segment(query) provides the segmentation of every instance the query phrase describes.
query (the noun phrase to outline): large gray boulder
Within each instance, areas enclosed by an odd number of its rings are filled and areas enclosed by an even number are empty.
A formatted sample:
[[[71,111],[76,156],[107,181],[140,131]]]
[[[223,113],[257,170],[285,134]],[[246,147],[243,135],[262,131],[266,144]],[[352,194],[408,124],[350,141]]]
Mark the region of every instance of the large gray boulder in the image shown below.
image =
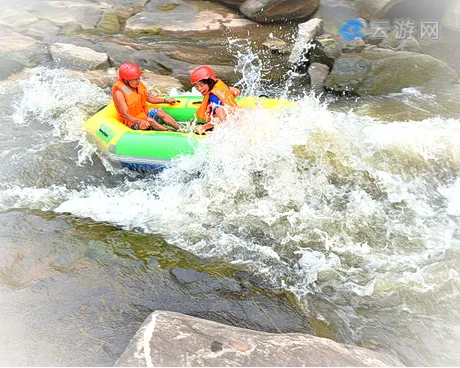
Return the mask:
[[[28,10],[34,15],[40,19],[48,19],[54,24],[61,27],[77,27],[86,30],[94,29],[100,20],[104,10],[102,6],[86,0],[70,1],[64,1],[60,0],[52,1],[43,1],[31,0],[26,8]]]
[[[172,36],[195,36],[201,33],[209,37],[222,37],[227,29],[231,30],[235,34],[241,33],[247,35],[247,28],[256,27],[257,24],[236,13],[228,8],[222,5],[210,2],[186,2],[181,0],[177,0],[172,3],[159,0],[152,0],[146,6],[144,10],[129,18],[126,23],[125,28],[125,33],[129,35],[140,35],[144,34]]]
[[[232,9],[238,10],[252,20],[261,23],[267,23],[284,21],[289,20],[304,20],[315,12],[319,6],[319,0],[212,0],[223,4]]]
[[[32,24],[39,21],[39,18],[29,11],[20,7],[14,6],[6,6],[4,3],[0,8],[0,24],[2,24],[16,30],[21,31],[25,30]]]
[[[94,2],[85,0],[68,0],[64,1],[60,0],[51,1],[35,0],[20,0],[14,1],[8,0],[0,5],[0,24],[6,25],[19,32],[28,34],[34,37],[38,36],[41,39],[47,40],[50,35],[70,33],[83,30],[84,31],[104,33],[117,33],[120,29],[120,25],[118,17],[115,11],[108,2],[102,2],[98,4]],[[110,3],[116,0],[109,0]]]
[[[426,86],[433,83],[446,84],[455,83],[458,79],[458,74],[444,62],[427,55],[403,51],[391,52],[369,52],[357,54],[344,54],[335,61],[333,68],[326,81],[325,88],[336,93],[349,92],[359,95],[363,94],[378,95],[399,92],[404,88],[414,86]]]
[[[402,1],[403,0],[356,0],[355,3],[356,8],[360,16],[366,19],[371,19],[380,18],[384,16],[392,6]]]
[[[263,367],[274,366],[373,366],[404,366],[396,358],[388,354],[350,345],[340,344],[328,339],[297,333],[267,333],[234,327],[174,312],[155,311],[146,320],[137,332],[124,352],[114,365],[120,367],[147,367],[202,366],[206,367],[229,366]]]
[[[239,7],[240,11],[250,19],[262,23],[275,22],[289,20],[303,20],[310,16],[318,9],[320,1],[318,0],[247,0]]]
[[[322,19],[324,22],[323,28],[325,33],[337,35],[340,27],[345,23],[351,19],[359,17],[357,12],[355,8],[355,0],[321,0],[320,4],[318,9],[313,16],[313,17]]]

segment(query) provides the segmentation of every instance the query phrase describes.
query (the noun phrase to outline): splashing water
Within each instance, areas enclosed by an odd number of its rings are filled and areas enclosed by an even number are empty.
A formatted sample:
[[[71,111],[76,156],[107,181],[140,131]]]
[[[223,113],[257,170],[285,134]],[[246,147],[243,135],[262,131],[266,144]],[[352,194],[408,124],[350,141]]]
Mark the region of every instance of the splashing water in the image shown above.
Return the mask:
[[[250,41],[238,39],[229,39],[229,48],[236,51],[232,52],[236,55],[237,64],[234,70],[243,76],[235,86],[240,87],[242,90],[243,94],[250,96],[256,96],[261,90],[261,86],[260,82],[263,76],[262,63],[259,56],[252,51]]]
[[[0,96],[4,118],[0,121],[4,135],[0,137],[2,148],[2,163],[0,169],[4,174],[0,184],[8,188],[12,185],[23,187],[33,186],[44,187],[55,185],[66,185],[71,187],[87,179],[87,172],[82,170],[69,177],[65,172],[74,167],[78,160],[76,156],[76,141],[85,144],[86,159],[94,152],[94,147],[90,147],[87,143],[82,127],[85,120],[99,108],[108,102],[110,97],[100,88],[66,70],[50,70],[43,67],[29,70],[27,78],[16,81],[6,81],[1,83],[5,88],[0,91]]]
[[[108,102],[108,96],[104,94],[100,88],[95,85],[90,84],[83,79],[78,79],[69,73],[59,70],[39,69],[30,78],[19,82],[19,86],[24,94],[16,108],[13,118],[13,123],[20,125],[29,122],[38,121],[42,124],[46,124],[53,127],[53,135],[63,138],[68,141],[73,141],[82,136],[81,127],[87,116],[88,109],[102,106]],[[28,115],[32,115],[34,119],[28,119]]]
[[[309,95],[297,101],[298,107],[286,111],[276,112],[259,108],[241,111],[208,135],[206,149],[199,149],[195,155],[175,159],[169,168],[156,177],[149,176],[132,180],[115,175],[103,168],[90,166],[90,161],[79,160],[75,144],[82,136],[63,122],[74,106],[93,106],[90,101],[102,102],[107,97],[102,91],[55,71],[43,73],[21,83],[25,93],[14,118],[16,122],[28,121],[28,113],[34,116],[34,126],[46,127],[47,134],[36,139],[46,148],[50,138],[63,143],[57,150],[67,152],[66,142],[72,141],[72,161],[66,163],[69,170],[84,169],[92,180],[69,188],[68,182],[55,173],[41,188],[35,188],[32,180],[23,182],[15,188],[3,181],[1,208],[21,207],[72,213],[76,216],[117,224],[125,228],[160,234],[169,242],[204,258],[216,257],[231,263],[241,264],[266,278],[273,287],[292,291],[325,334],[341,341],[390,349],[408,364],[425,365],[443,362],[448,365],[460,361],[456,348],[460,334],[458,302],[460,255],[460,238],[458,213],[460,125],[457,119],[434,118],[384,124],[379,119],[334,110]],[[245,80],[255,94],[261,73],[260,64],[251,56],[244,60],[255,68],[241,68],[249,74]],[[34,97],[39,84],[47,91],[41,105]],[[73,113],[76,127],[84,114]],[[82,157],[90,157],[91,149],[84,147]],[[72,92],[66,92],[62,85],[71,86]],[[78,98],[74,96],[79,89],[83,90]]]
[[[148,180],[140,188],[131,183],[110,190],[93,188],[91,192],[79,193],[55,209],[93,218],[100,221],[111,221],[128,228],[138,228],[150,233],[161,233],[167,241],[202,257],[215,257],[246,266],[270,280],[273,287],[290,290],[312,307],[324,302],[333,303],[338,317],[328,317],[345,336],[344,341],[362,342],[367,334],[354,332],[354,326],[363,324],[361,313],[353,309],[341,309],[342,298],[360,304],[368,298],[377,310],[380,298],[393,296],[395,290],[408,288],[410,299],[427,292],[442,291],[446,281],[458,288],[459,282],[458,273],[448,271],[448,254],[456,254],[454,263],[459,263],[458,252],[460,241],[457,218],[452,216],[454,205],[447,202],[449,188],[455,191],[459,160],[458,151],[460,135],[458,121],[431,119],[415,123],[398,123],[382,125],[377,121],[348,114],[332,112],[311,97],[298,102],[299,108],[279,115],[260,109],[245,111],[209,135],[207,150],[193,156],[178,159],[155,180]],[[396,305],[403,305],[409,302],[396,299]],[[445,279],[436,272],[447,273]]]

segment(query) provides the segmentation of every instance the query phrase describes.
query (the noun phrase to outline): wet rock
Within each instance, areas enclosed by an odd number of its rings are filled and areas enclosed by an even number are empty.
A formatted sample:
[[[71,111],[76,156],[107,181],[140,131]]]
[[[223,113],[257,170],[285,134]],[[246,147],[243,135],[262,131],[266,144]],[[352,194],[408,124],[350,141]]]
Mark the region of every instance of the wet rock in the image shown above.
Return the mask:
[[[209,37],[222,37],[223,32],[227,29],[243,34],[247,34],[246,27],[256,26],[256,23],[252,22],[224,6],[218,4],[207,2],[197,2],[189,3],[179,0],[175,2],[175,6],[171,8],[162,6],[165,2],[158,0],[154,0],[149,2],[145,9],[128,19],[125,26],[125,33],[129,35],[141,35],[139,34],[179,36],[196,35],[202,33]]]
[[[104,47],[110,59],[115,67],[117,67],[127,60],[137,64],[143,70],[148,70],[159,75],[170,76],[179,79],[181,83],[189,81],[190,71],[194,67],[187,62],[174,59],[174,54],[180,52],[180,46],[178,49],[171,52],[163,51],[163,47],[167,48],[169,44],[161,44],[161,46],[154,45],[151,47],[140,50],[137,50],[131,47],[113,44],[105,44]],[[204,63],[206,59],[203,58]]]
[[[60,28],[50,21],[46,19],[43,19],[29,26],[26,31],[27,35],[36,39],[39,39],[46,43],[52,43],[52,40],[57,37],[60,31]]]
[[[363,53],[378,53],[376,52],[385,53],[393,53],[394,51],[393,49],[389,48],[381,48],[375,45],[366,45],[362,51],[360,52]]]
[[[47,19],[54,23],[56,26],[68,27],[71,25],[77,26],[83,30],[94,29],[98,23],[103,13],[103,9],[101,6],[89,1],[82,0],[74,1],[35,1],[29,6],[34,15],[41,19]]]
[[[353,1],[345,0],[321,0],[319,7],[317,11],[313,16],[314,18],[318,18],[322,19],[324,23],[323,27],[324,31],[330,33],[334,35],[338,35],[338,29],[345,23],[351,19],[359,18]]]
[[[109,62],[107,54],[97,52],[91,49],[70,44],[56,43],[50,46],[51,55],[59,66],[72,69],[83,70],[88,70],[101,69],[109,67]]]
[[[0,214],[0,237],[5,238],[10,237],[17,240],[23,234],[34,232],[41,232],[41,229],[46,228],[46,232],[50,233],[62,231],[69,229],[70,225],[65,220],[52,218],[48,219],[24,212],[14,211],[10,212],[5,212]],[[17,223],[21,223],[21,228],[17,227]]]
[[[318,8],[319,4],[319,0],[293,0],[289,1],[279,0],[247,0],[240,6],[239,10],[251,20],[262,23],[276,22],[290,20],[305,20],[307,17],[312,15]]]
[[[95,51],[99,53],[105,53],[105,48],[99,43],[97,43],[93,41],[83,37],[80,37],[77,35],[74,36],[60,35],[52,43],[67,44],[78,46],[83,48],[87,48]]]
[[[378,45],[384,42],[389,38],[387,37],[377,37],[371,32],[368,33],[364,35],[363,40],[364,41],[366,45]]]
[[[109,11],[104,11],[101,18],[97,24],[96,29],[105,34],[119,33],[121,29],[119,20],[115,12]]]
[[[362,39],[358,37],[348,42],[343,46],[341,51],[344,53],[357,53],[361,52],[364,48],[365,47],[365,43]]]
[[[379,48],[383,48],[390,49],[396,51],[404,51],[419,52],[421,51],[421,47],[418,41],[414,37],[410,38],[398,38],[398,33],[396,29],[388,33],[388,37],[381,40],[377,45]]]
[[[290,54],[288,53],[292,52],[293,45],[289,44],[282,40],[272,35],[265,41],[262,45],[267,48],[273,53],[277,53],[283,55]]]
[[[109,2],[111,7],[115,12],[118,17],[125,20],[137,13],[141,11],[150,0],[110,0]],[[107,6],[107,0],[95,0],[98,4]]]
[[[163,95],[170,94],[172,89],[179,90],[183,89],[182,83],[174,77],[156,74],[148,70],[143,70],[143,74],[142,78],[144,83],[151,94],[156,95]],[[115,83],[118,77],[117,71],[116,67],[103,70],[83,71],[72,71],[73,75],[78,75],[104,89],[111,89]]]
[[[204,272],[199,272],[194,270],[188,269],[183,269],[178,267],[174,267],[170,269],[170,273],[175,277],[177,281],[184,284],[188,284],[197,282],[202,281],[207,281],[212,280],[211,276],[208,274]]]
[[[402,0],[356,0],[355,5],[357,10],[361,17],[368,19],[373,19],[383,17],[390,8],[394,5],[400,2]]]
[[[10,27],[18,31],[23,31],[27,29],[31,25],[39,21],[39,18],[29,11],[23,8],[6,6],[4,5],[0,10],[0,24]]]
[[[214,1],[222,4],[232,9],[238,10],[239,8],[246,0],[214,0]]]
[[[83,219],[75,226],[72,218],[36,210],[39,216],[16,211],[9,211],[0,215],[0,233],[2,241],[0,304],[0,346],[0,361],[8,366],[112,366],[122,354],[131,339],[148,316],[156,310],[169,310],[242,328],[277,333],[287,332],[312,333],[312,328],[305,313],[293,302],[293,296],[286,292],[273,292],[254,285],[251,272],[238,272],[231,266],[220,264],[215,266],[168,244],[160,236],[121,231],[119,228]],[[210,292],[198,293],[196,284],[201,282],[208,285]],[[189,268],[181,272],[178,264],[187,264]],[[219,350],[219,344],[214,343],[213,350]],[[242,290],[232,290],[235,285]],[[222,273],[228,276],[215,276]]]
[[[248,367],[261,366],[379,366],[404,366],[396,358],[388,354],[350,345],[340,344],[330,340],[309,335],[296,333],[284,334],[274,334],[238,328],[178,313],[157,310],[147,318],[115,365],[119,367],[128,366],[134,367],[155,366],[159,367],[170,366],[244,366]]]
[[[335,59],[341,55],[342,54],[340,44],[330,35],[322,35],[315,40],[320,44],[319,47],[324,53],[325,57],[329,59]]]
[[[421,47],[419,43],[415,38],[410,38],[412,39],[404,39],[400,40],[400,41],[395,49],[395,51],[402,51],[419,52],[421,51]]]
[[[341,48],[338,42],[333,38],[321,36],[310,42],[310,46],[305,52],[299,61],[295,64],[294,69],[299,72],[306,72],[312,63],[318,63],[327,65],[330,70],[334,64],[334,60],[342,54]]]
[[[164,75],[160,75],[150,72],[152,71],[144,70],[143,73],[143,81],[150,93],[154,95],[159,95],[170,94],[172,89],[178,90],[182,90],[183,86],[181,82],[177,79],[173,77]]]
[[[178,267],[173,267],[170,271],[177,281],[183,285],[186,284],[187,289],[193,294],[209,293],[211,291],[215,291],[236,293],[241,292],[241,288],[237,281],[233,279],[222,278],[216,279],[212,278],[208,273],[187,269],[183,269]]]
[[[0,57],[0,61],[2,66],[0,69],[0,80],[3,80],[7,78],[12,75],[16,74],[20,72],[24,69],[24,65],[16,61],[12,60],[2,60],[1,55]]]
[[[386,37],[381,38],[372,37],[372,35],[368,38],[372,38],[375,42],[367,42],[365,43],[377,45],[380,48],[385,48],[394,50],[397,47],[400,40],[396,39],[397,34],[397,30],[395,29],[389,32],[386,32]]]
[[[117,79],[117,71],[113,68],[102,70],[92,70],[83,72],[79,71],[73,71],[74,74],[78,75],[96,85],[102,88],[112,88],[115,83]]]
[[[321,94],[324,90],[324,82],[328,75],[330,70],[328,66],[323,64],[317,63],[312,63],[308,69],[308,73],[310,78],[311,89],[317,94]]]
[[[33,67],[48,59],[48,52],[39,41],[12,31],[8,28],[4,26],[0,26],[0,43],[2,46],[0,50],[0,61],[3,65],[0,69],[0,79],[5,79],[10,75],[19,72],[26,67]]]
[[[372,52],[357,54],[349,54],[343,55],[335,61],[334,66],[326,81],[325,86],[328,90],[341,93],[346,92],[351,93],[376,95],[399,92],[404,88],[412,86],[425,86],[434,83],[443,83],[452,84],[458,80],[458,74],[445,63],[428,55],[419,54],[403,51],[398,52]]]

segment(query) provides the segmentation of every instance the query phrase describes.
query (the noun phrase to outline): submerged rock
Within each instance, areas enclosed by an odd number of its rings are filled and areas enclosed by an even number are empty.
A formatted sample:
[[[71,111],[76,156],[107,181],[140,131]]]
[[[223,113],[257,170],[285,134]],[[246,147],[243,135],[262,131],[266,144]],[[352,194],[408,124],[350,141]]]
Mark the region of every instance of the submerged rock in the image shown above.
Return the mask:
[[[115,365],[121,367],[125,366],[138,367],[207,366],[211,367],[224,366],[299,366],[404,366],[396,358],[388,354],[350,345],[340,344],[331,340],[300,333],[276,334],[261,332],[234,327],[174,312],[156,311],[147,318]]]
[[[399,92],[404,88],[414,86],[424,86],[435,83],[441,83],[454,84],[458,79],[458,74],[444,62],[428,55],[401,51],[399,52],[369,52],[357,54],[345,54],[335,60],[334,66],[326,81],[325,86],[328,90],[341,93],[347,92],[359,95],[363,94],[378,95]]]

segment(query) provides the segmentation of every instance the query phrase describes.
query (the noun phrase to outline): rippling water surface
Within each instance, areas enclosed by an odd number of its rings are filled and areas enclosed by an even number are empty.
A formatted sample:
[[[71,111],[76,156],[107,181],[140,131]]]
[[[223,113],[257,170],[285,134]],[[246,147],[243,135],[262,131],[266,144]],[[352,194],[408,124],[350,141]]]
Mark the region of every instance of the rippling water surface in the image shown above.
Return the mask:
[[[389,96],[348,99],[317,99],[309,95],[298,99],[298,108],[279,114],[259,109],[246,111],[209,135],[206,147],[193,156],[177,159],[160,175],[141,175],[115,167],[96,154],[81,131],[83,121],[109,101],[108,92],[59,70],[39,69],[23,80],[2,82],[0,86],[1,145],[0,208],[2,212],[19,211],[23,213],[52,214],[52,220],[29,226],[29,216],[16,216],[18,232],[27,235],[27,242],[18,244],[11,233],[8,251],[1,257],[0,284],[6,291],[24,287],[24,298],[32,298],[27,287],[58,272],[69,273],[88,265],[80,264],[74,248],[69,248],[68,256],[77,258],[68,262],[61,246],[56,254],[37,254],[29,247],[34,238],[44,243],[44,233],[52,234],[56,226],[65,226],[67,232],[80,232],[79,221],[98,226],[81,234],[91,246],[107,231],[105,224],[118,227],[121,234],[110,241],[131,244],[122,233],[150,234],[201,259],[212,258],[233,265],[242,265],[267,280],[272,287],[292,291],[311,319],[318,334],[343,342],[391,351],[407,365],[460,365],[460,324],[459,297],[460,241],[460,159],[460,86],[441,91],[410,88]],[[257,75],[241,82],[257,91]],[[64,268],[49,268],[50,259]],[[110,263],[110,255],[98,255]]]

